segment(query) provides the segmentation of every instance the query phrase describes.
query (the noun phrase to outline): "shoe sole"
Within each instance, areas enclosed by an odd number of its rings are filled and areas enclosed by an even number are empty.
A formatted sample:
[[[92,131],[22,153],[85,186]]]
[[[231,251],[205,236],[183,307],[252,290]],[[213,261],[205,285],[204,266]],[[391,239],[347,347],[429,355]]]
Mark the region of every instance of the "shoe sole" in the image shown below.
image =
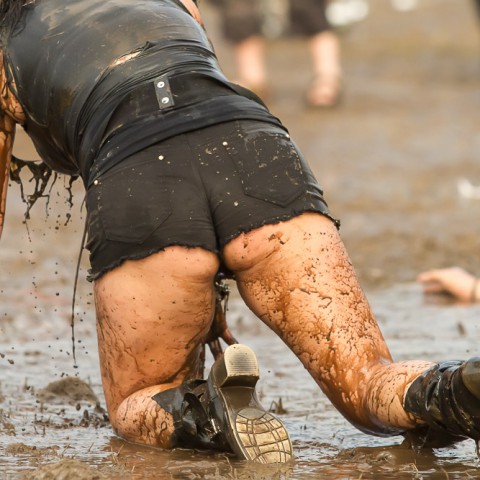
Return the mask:
[[[239,458],[265,464],[286,463],[293,459],[292,445],[287,431],[283,423],[261,406],[255,394],[255,387],[259,377],[259,370],[257,360],[253,351],[245,345],[235,344],[227,348],[221,360],[216,362],[212,368],[208,381],[209,394],[212,400],[211,407],[213,416],[220,423],[219,428],[225,436],[232,450]]]

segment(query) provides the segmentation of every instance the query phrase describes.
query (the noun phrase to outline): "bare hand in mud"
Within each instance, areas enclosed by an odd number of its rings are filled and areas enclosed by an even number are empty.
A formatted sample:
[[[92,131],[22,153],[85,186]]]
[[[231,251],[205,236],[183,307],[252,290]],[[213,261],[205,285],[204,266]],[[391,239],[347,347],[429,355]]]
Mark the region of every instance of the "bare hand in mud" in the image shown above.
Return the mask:
[[[452,268],[436,269],[424,272],[418,275],[417,281],[423,285],[423,289],[425,293],[446,293],[452,295],[462,301],[476,301],[480,299],[480,282],[476,277],[463,269],[459,267],[450,267]]]

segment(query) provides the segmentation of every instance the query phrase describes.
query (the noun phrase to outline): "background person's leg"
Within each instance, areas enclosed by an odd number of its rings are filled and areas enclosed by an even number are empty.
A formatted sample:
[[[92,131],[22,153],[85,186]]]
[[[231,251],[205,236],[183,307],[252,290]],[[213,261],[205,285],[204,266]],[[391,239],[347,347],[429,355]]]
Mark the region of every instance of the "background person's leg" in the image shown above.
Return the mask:
[[[268,225],[237,237],[224,248],[225,264],[235,273],[240,293],[253,312],[278,334],[297,356],[333,403],[346,418],[357,427],[366,432],[388,434],[415,426],[415,418],[404,411],[403,404],[405,392],[413,380],[433,364],[423,361],[394,363],[365,297],[339,235],[332,221],[320,214],[308,213],[275,225]]]
[[[308,45],[311,57],[314,78],[306,94],[306,102],[313,107],[332,107],[337,105],[341,92],[342,71],[341,62],[341,52],[340,39],[332,28],[326,15],[326,2],[322,0],[297,0],[290,3],[291,13],[291,24],[292,32],[308,38]]]
[[[267,74],[265,52],[265,43],[262,31],[263,20],[261,2],[257,0],[224,0],[216,2],[220,8],[222,33],[224,37],[232,46],[235,58],[237,77],[234,81],[244,87],[250,89],[263,98],[267,92]]]
[[[263,99],[267,94],[267,78],[265,54],[265,42],[263,37],[259,35],[253,35],[244,40],[234,44],[234,50],[236,59],[238,74],[237,82],[244,87],[253,91]]]
[[[314,74],[314,79],[307,94],[307,101],[311,106],[328,107],[334,106],[338,103],[341,92],[342,71],[340,59],[340,41],[336,33],[330,30],[326,30],[309,38],[309,47],[311,55]]]
[[[175,387],[190,379],[203,377],[202,342],[212,322],[214,299],[213,281],[218,268],[218,260],[215,254],[199,248],[170,247],[143,260],[129,261],[102,276],[95,284],[95,294],[100,361],[104,391],[110,418],[113,427],[120,436],[132,441],[168,448],[173,428],[172,416],[162,409],[151,397],[161,391]]]

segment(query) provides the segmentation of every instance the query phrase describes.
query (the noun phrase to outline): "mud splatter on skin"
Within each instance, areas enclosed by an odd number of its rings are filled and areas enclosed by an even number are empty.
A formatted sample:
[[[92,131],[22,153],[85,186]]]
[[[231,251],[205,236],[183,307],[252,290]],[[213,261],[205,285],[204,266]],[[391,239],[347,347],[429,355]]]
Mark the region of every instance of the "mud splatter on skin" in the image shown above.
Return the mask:
[[[100,359],[105,396],[113,426],[119,435],[132,441],[169,448],[174,419],[151,398],[157,393],[177,386],[187,380],[203,377],[204,348],[201,344],[210,329],[213,317],[215,299],[214,280],[219,262],[215,254],[203,250],[180,247],[170,247],[143,260],[128,262],[101,277],[95,284],[95,297]]]
[[[247,234],[227,247],[225,251],[227,266],[235,272],[239,283],[239,289],[250,308],[289,346],[332,402],[349,421],[363,431],[394,434],[406,427],[413,427],[416,421],[403,410],[403,398],[406,386],[430,365],[425,362],[408,362],[394,364],[365,296],[360,288],[354,271],[333,223],[325,217],[315,214],[305,214],[282,224],[263,227],[260,231]]]
[[[4,222],[6,205],[6,199],[8,183],[8,174],[10,166],[10,159],[14,136],[15,128],[13,120],[4,113],[0,111],[0,238],[2,231]]]
[[[5,215],[7,187],[8,187],[8,175],[10,168],[11,158],[15,133],[15,126],[16,122],[25,123],[25,116],[20,104],[11,93],[7,84],[7,78],[4,70],[3,53],[0,52],[0,147],[0,238],[2,232]]]

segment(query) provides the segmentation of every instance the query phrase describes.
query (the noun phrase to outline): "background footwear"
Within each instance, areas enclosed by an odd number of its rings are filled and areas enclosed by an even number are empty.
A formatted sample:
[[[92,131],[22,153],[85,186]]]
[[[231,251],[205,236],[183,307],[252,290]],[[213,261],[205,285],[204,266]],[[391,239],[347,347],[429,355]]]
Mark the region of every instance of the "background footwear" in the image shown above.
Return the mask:
[[[334,76],[317,76],[312,82],[306,94],[305,100],[309,108],[323,108],[327,109],[336,107],[340,102],[342,94],[342,83],[340,77]]]

